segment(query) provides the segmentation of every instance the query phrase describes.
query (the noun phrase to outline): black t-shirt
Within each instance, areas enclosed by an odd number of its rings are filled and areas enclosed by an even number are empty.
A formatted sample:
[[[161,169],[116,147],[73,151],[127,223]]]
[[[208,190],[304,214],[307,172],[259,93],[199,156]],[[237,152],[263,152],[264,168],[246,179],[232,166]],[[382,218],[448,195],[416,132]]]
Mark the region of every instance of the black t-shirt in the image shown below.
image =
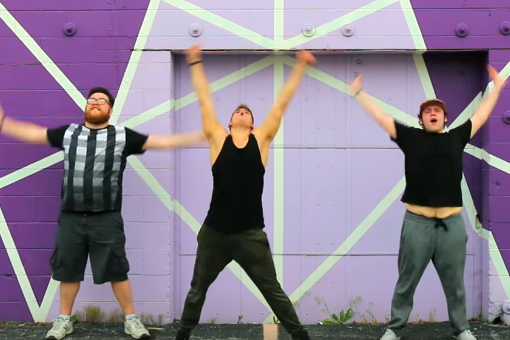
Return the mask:
[[[429,133],[422,129],[407,126],[395,121],[396,131],[396,138],[392,140],[398,145],[405,155],[405,165],[406,187],[401,202],[428,207],[461,207],[463,203],[461,186],[463,167],[463,154],[465,146],[471,140],[472,119],[468,119],[465,123],[445,133]]]
[[[126,146],[124,152],[125,156],[136,154],[142,154],[144,153],[143,149],[142,149],[148,137],[147,135],[141,134],[132,130],[128,128],[125,128],[126,134]],[[47,137],[49,141],[51,146],[58,148],[63,149],[63,139],[66,131],[69,127],[69,125],[66,125],[55,128],[49,129],[47,131]]]

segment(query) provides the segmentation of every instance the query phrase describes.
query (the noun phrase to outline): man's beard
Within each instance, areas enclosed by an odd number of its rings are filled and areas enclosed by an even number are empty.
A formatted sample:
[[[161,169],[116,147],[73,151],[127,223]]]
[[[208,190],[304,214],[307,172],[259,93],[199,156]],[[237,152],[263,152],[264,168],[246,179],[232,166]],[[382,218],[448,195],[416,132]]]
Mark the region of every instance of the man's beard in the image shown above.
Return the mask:
[[[98,125],[106,123],[109,121],[109,114],[105,114],[101,113],[96,115],[97,114],[92,114],[89,112],[88,111],[85,115],[85,121],[88,123]]]

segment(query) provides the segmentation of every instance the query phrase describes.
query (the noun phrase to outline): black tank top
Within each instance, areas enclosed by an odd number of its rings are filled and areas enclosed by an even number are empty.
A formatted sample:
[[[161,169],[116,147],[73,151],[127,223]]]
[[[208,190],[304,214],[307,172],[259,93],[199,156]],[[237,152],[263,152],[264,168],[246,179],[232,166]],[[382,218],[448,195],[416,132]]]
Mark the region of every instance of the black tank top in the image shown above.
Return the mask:
[[[250,134],[247,145],[243,148],[235,147],[231,134],[227,136],[218,157],[212,167],[213,181],[213,191],[209,210],[204,223],[211,228],[220,232],[235,233],[256,228],[264,229],[264,220],[262,202],[265,168],[262,162],[261,155],[255,135]]]

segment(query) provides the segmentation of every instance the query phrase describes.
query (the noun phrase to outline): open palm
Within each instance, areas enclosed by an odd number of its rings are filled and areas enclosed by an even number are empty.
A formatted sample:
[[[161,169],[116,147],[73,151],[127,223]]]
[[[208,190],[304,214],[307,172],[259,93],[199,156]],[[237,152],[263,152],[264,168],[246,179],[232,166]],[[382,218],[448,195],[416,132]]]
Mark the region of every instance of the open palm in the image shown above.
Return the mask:
[[[494,86],[497,88],[502,88],[505,86],[507,82],[505,80],[498,72],[494,67],[489,65],[487,68],[490,76],[494,83]]]

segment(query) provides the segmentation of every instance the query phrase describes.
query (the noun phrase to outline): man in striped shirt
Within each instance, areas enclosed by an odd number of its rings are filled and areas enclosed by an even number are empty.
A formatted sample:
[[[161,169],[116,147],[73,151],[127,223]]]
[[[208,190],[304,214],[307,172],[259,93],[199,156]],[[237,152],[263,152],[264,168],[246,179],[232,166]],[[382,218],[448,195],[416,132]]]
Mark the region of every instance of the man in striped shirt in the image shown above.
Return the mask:
[[[201,132],[163,136],[141,134],[122,126],[110,125],[109,121],[113,112],[114,98],[108,90],[99,86],[89,92],[83,123],[67,125],[51,129],[19,121],[5,116],[0,106],[0,131],[6,135],[30,143],[46,144],[64,150],[64,173],[62,185],[62,203],[58,222],[59,226],[54,251],[50,259],[53,280],[60,281],[60,314],[47,334],[46,339],[61,339],[73,332],[73,325],[70,319],[73,305],[86,269],[87,260],[89,255],[95,284],[111,283],[115,295],[125,315],[125,333],[136,339],[149,338],[150,334],[135,314],[130,284],[128,279],[129,263],[126,255],[124,225],[121,214],[122,200],[122,179],[128,155],[142,154],[149,149],[167,150],[194,145],[205,140]]]

